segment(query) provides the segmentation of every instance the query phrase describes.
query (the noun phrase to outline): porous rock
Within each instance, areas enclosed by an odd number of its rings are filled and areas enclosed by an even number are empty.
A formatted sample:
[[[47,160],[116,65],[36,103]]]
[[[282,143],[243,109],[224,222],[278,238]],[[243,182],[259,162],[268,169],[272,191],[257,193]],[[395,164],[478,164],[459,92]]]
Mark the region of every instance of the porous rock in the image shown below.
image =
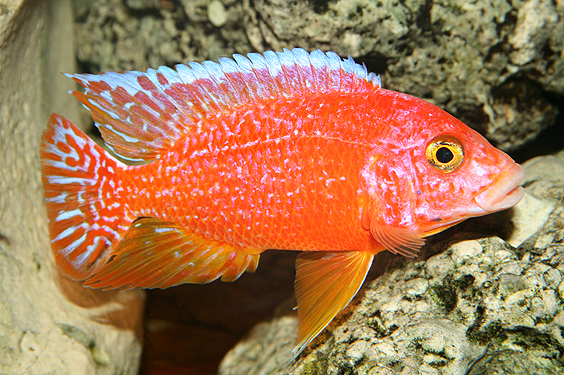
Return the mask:
[[[304,2],[285,0],[248,0],[244,2],[248,21],[245,25],[250,42],[258,50],[300,46],[307,49],[331,49],[344,56],[349,55],[366,62],[370,69],[382,74],[385,87],[427,99],[439,105],[483,133],[499,147],[505,150],[517,149],[552,124],[558,111],[558,104],[548,97],[549,92],[564,96],[564,3],[547,0],[508,1],[502,0],[478,0],[469,2],[465,0],[431,1],[421,0],[399,1],[361,0],[314,1]]]
[[[491,218],[475,219],[454,229],[431,238],[421,259],[407,260],[400,257],[392,257],[383,275],[368,284],[351,303],[306,350],[293,360],[290,352],[297,337],[297,316],[288,308],[278,312],[272,321],[259,324],[222,361],[219,374],[226,375],[245,373],[259,374],[462,374],[535,374],[561,374],[564,370],[561,359],[564,352],[564,340],[561,329],[564,323],[563,301],[564,297],[564,208],[561,197],[564,193],[564,174],[554,175],[553,168],[564,168],[564,152],[553,156],[540,157],[524,164],[528,175],[525,181],[529,196],[513,209],[513,217],[533,223],[534,231],[524,225],[516,225],[505,234],[509,243],[497,236],[482,235],[497,221],[510,220],[511,210]],[[528,216],[523,211],[536,213],[535,217]]]
[[[72,43],[72,22],[70,2],[66,0],[54,1],[31,0],[2,2],[0,6],[0,245],[0,373],[4,375],[19,374],[137,374],[141,350],[139,326],[142,318],[143,295],[136,291],[121,293],[92,291],[61,275],[56,267],[50,250],[43,194],[40,177],[39,144],[50,111],[57,111],[76,121],[79,117],[76,102],[65,92],[73,87],[72,82],[62,76],[59,72],[75,70]]]
[[[393,1],[367,0],[307,1],[275,0],[183,0],[179,2],[146,0],[74,0],[78,57],[85,69],[95,72],[109,70],[137,70],[198,60],[212,59],[237,53],[299,47],[309,49],[333,50],[345,57],[350,55],[367,64],[370,70],[382,74],[384,87],[421,97],[442,107],[483,133],[501,149],[514,150],[533,139],[542,131],[554,123],[564,91],[564,4],[548,0],[507,1],[503,0]]]
[[[192,0],[170,1],[136,0],[73,0],[75,12],[76,45],[78,58],[84,68],[94,73],[110,70],[145,70],[150,67],[155,68],[162,65],[171,66],[196,60],[216,59],[221,56],[228,56],[234,53],[247,53],[252,51],[252,47],[247,40],[242,22],[243,18],[243,6],[240,1],[226,0]]]

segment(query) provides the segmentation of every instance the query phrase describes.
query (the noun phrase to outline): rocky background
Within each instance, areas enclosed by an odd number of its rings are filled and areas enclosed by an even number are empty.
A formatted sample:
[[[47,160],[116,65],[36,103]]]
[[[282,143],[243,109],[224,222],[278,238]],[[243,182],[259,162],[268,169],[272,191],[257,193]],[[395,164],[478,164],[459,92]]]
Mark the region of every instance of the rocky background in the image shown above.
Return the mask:
[[[564,228],[564,154],[556,152],[564,148],[564,2],[547,0],[459,0],[425,1],[330,0],[310,1],[258,0],[0,0],[0,200],[0,374],[71,374],[138,373],[141,340],[145,339],[141,374],[215,374],[222,356],[262,319],[223,360],[219,368],[220,374],[479,374],[484,373],[563,374]],[[380,253],[367,284],[350,306],[294,361],[290,356],[297,333],[292,297],[295,253],[266,252],[255,275],[245,275],[234,284],[190,285],[148,293],[144,336],[139,327],[143,293],[103,293],[84,289],[57,274],[50,257],[39,179],[38,143],[49,112],[56,111],[92,129],[89,116],[79,112],[66,91],[70,86],[57,72],[143,69],[248,52],[295,47],[330,50],[365,63],[370,71],[381,73],[384,87],[425,98],[454,114],[522,162],[535,155],[549,155],[527,161],[526,198],[516,209],[467,222],[430,239],[421,257],[412,261]]]
[[[40,164],[38,152],[41,136],[51,110],[63,113],[73,120],[79,120],[78,105],[69,95],[58,95],[74,87],[59,72],[76,70],[73,46],[73,18],[69,1],[0,1],[0,375],[69,374],[132,375],[138,373],[142,344],[142,312],[144,301],[144,292],[134,290],[123,293],[112,292],[108,293],[87,289],[61,275],[54,263],[50,249],[40,176]]]
[[[437,104],[477,129],[504,150],[517,150],[553,123],[564,95],[564,3],[550,0],[448,0],[440,1],[412,0],[407,1],[351,0],[290,1],[285,0],[74,0],[76,23],[77,55],[84,68],[91,71],[145,69],[149,67],[216,58],[238,53],[297,47],[330,50],[366,63],[370,71],[381,73],[384,87],[418,96]]]

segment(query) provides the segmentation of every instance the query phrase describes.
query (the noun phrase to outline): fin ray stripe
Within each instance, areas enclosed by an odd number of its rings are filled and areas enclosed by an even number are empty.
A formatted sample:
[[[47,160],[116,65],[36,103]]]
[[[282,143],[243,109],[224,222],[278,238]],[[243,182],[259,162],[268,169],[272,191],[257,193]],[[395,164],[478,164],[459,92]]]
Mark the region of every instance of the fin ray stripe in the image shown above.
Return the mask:
[[[108,253],[103,251],[120,238],[118,224],[126,222],[124,210],[118,201],[106,200],[105,196],[111,191],[115,193],[115,183],[110,184],[108,177],[118,170],[119,162],[108,154],[71,123],[60,116],[52,114],[42,138],[40,150],[42,169],[42,178],[45,196],[51,244],[57,263],[72,279],[84,279],[95,269],[106,261]]]
[[[117,154],[125,159],[149,161],[160,158],[178,139],[189,134],[196,127],[201,126],[203,119],[220,115],[235,106],[247,104],[257,100],[319,92],[338,91],[347,92],[363,90],[380,86],[379,76],[367,72],[366,67],[357,63],[350,57],[343,60],[336,53],[317,50],[310,53],[303,49],[297,48],[280,52],[267,51],[263,54],[251,53],[246,56],[236,54],[231,58],[221,58],[217,61],[191,62],[187,65],[177,65],[176,70],[166,67],[149,69],[145,72],[132,71],[119,73],[109,72],[97,75],[85,74],[66,74],[84,86],[85,93],[73,92],[82,104],[90,111],[108,146]]]
[[[237,248],[231,245],[201,238],[189,232],[178,224],[165,222],[155,218],[141,218],[136,221],[113,250],[111,260],[85,281],[85,285],[97,288],[110,289],[124,287],[165,288],[184,283],[207,283],[220,278],[224,281],[234,281],[246,270],[253,272],[258,262],[259,255],[255,249]]]

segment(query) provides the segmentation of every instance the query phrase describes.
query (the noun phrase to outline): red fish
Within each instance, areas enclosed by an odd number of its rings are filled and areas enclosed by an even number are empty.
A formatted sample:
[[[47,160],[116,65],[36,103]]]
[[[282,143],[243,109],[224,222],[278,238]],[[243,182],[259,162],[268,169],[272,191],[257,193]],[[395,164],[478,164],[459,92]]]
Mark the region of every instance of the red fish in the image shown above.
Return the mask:
[[[441,109],[418,98],[381,88],[379,77],[351,59],[342,60],[335,53],[297,49],[228,58],[155,70],[68,75],[85,87],[85,92],[72,93],[91,113],[108,147],[121,158],[148,162],[143,165],[128,166],[110,155],[63,117],[53,114],[43,135],[40,152],[51,243],[57,264],[68,276],[94,288],[165,288],[184,283],[206,283],[218,279],[234,281],[245,271],[255,271],[261,252],[269,249],[299,250],[295,280],[299,325],[297,352],[307,346],[357,293],[371,265],[374,254],[384,250],[415,257],[425,238],[469,218],[512,207],[524,196],[519,184],[525,172],[509,156],[490,145],[483,137]]]

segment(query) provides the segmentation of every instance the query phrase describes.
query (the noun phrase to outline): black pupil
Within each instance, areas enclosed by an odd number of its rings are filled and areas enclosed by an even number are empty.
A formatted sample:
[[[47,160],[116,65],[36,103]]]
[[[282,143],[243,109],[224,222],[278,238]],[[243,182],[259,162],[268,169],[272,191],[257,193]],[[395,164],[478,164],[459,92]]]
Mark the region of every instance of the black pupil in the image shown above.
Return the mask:
[[[436,156],[438,161],[444,164],[451,162],[453,160],[454,156],[452,152],[449,148],[445,147],[441,147],[436,151]]]

